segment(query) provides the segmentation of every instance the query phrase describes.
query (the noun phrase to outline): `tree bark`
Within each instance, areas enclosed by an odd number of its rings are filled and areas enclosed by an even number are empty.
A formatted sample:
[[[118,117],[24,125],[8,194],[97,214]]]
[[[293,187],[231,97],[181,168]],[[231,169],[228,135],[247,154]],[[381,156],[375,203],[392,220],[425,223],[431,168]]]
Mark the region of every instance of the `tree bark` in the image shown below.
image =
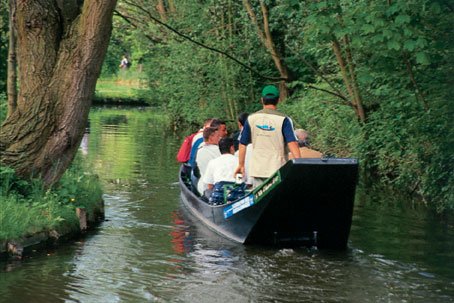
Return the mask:
[[[361,101],[357,99],[357,95],[353,87],[352,79],[349,75],[347,68],[347,64],[342,54],[342,50],[339,42],[334,36],[332,39],[332,47],[341,71],[343,81],[348,92],[351,100],[352,105],[355,110],[357,116],[360,121],[365,122],[365,117],[364,112],[361,105]]]
[[[156,8],[159,14],[162,21],[165,22],[167,21],[167,16],[166,9],[165,5],[164,0],[158,0],[158,2],[156,6]]]
[[[7,116],[9,116],[16,110],[17,104],[17,75],[16,44],[16,35],[15,22],[16,0],[9,0],[9,19],[11,20],[9,24],[9,41],[8,52],[7,75],[7,85],[8,107]]]
[[[365,120],[365,113],[364,111],[362,98],[359,89],[356,74],[355,63],[354,63],[349,40],[348,36],[344,36],[344,40],[346,51],[346,56],[351,82],[352,87],[354,95],[356,102],[357,112],[360,119],[363,123]]]
[[[33,1],[17,0],[16,19],[18,67],[20,86],[16,109],[5,121],[0,130],[0,162],[15,169],[21,177],[41,177],[46,185],[51,185],[58,181],[75,156],[85,129],[96,83],[107,48],[112,26],[112,15],[117,0],[93,0],[89,1],[67,0],[41,0]]]
[[[175,12],[176,14],[176,8],[175,4],[173,0],[168,0],[169,9],[170,13],[174,14]]]

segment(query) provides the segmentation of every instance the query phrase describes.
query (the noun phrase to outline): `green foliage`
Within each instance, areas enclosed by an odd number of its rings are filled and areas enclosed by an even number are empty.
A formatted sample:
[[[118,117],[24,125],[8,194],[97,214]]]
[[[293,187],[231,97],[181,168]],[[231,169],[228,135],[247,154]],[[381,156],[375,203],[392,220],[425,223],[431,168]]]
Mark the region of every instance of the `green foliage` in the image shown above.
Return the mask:
[[[32,205],[20,200],[14,196],[1,196],[2,200],[0,214],[0,242],[4,241],[8,239],[14,239],[29,234],[43,230],[47,226],[52,225],[48,218],[49,217],[43,215],[43,210],[39,208],[30,206]]]
[[[5,94],[6,93],[0,93],[0,125],[6,119],[7,113],[7,98]]]
[[[101,75],[104,78],[112,77],[117,75],[120,70],[119,66],[123,55],[127,56],[132,61],[131,54],[132,49],[130,44],[131,38],[131,33],[125,30],[125,23],[118,18],[113,18],[113,30],[110,38],[110,42],[102,68]]]
[[[0,195],[5,196],[14,195],[22,197],[27,191],[28,183],[24,180],[19,179],[16,175],[14,169],[4,166],[0,166],[0,175],[2,182]]]
[[[327,156],[346,157],[361,157],[356,148],[363,140],[363,128],[357,120],[351,108],[333,97],[330,97],[320,91],[306,90],[294,95],[279,107],[280,109],[291,116],[298,128],[302,128],[308,131],[310,135],[310,140],[312,148],[321,151]]]
[[[35,180],[27,181],[19,179],[11,168],[0,166],[0,174],[2,182],[0,197],[0,241],[17,238],[38,232],[43,231],[62,228],[76,230],[78,227],[78,221],[75,210],[77,206],[85,208],[92,213],[96,204],[100,201],[102,193],[99,181],[96,176],[85,173],[79,161],[75,161],[71,167],[65,174],[59,183],[53,188],[49,189],[45,189],[40,180]]]
[[[339,67],[331,50],[331,43],[335,37],[345,49],[345,37],[349,39],[353,62],[367,120],[364,125],[358,126],[353,116],[344,111],[343,100],[299,90],[294,96],[290,109],[314,135],[313,143],[323,150],[340,155],[347,153],[359,157],[366,173],[376,177],[379,181],[402,191],[419,194],[428,204],[439,211],[454,209],[453,160],[453,135],[452,118],[453,106],[449,96],[450,76],[452,72],[453,32],[449,21],[453,16],[452,9],[443,1],[394,1],[389,3],[381,1],[321,1],[309,2],[300,16],[303,29],[289,45],[297,48],[299,44],[311,55],[317,66],[336,88],[345,93],[344,83],[340,81]],[[316,78],[315,84],[320,88],[333,91],[333,87]],[[326,128],[337,131],[326,136]]]
[[[391,184],[397,188],[408,188],[426,198],[431,197],[425,201],[440,211],[446,209],[454,209],[454,203],[452,197],[454,190],[454,181],[452,172],[454,171],[453,152],[452,129],[449,125],[449,117],[443,109],[439,108],[426,112],[421,112],[420,106],[411,99],[407,100],[401,99],[400,102],[389,102],[381,105],[382,110],[373,114],[365,130],[369,137],[359,147],[363,154],[368,153],[368,168],[378,171],[382,182]]]
[[[125,104],[123,103],[140,105],[147,104],[153,104],[154,100],[150,98],[150,96],[146,87],[146,81],[141,78],[142,74],[130,70],[126,70],[119,73],[118,77],[101,78],[97,81],[94,102],[104,103],[103,102],[119,104]]]
[[[229,120],[235,120],[238,112],[249,109],[251,103],[259,100],[249,92],[255,90],[255,81],[248,72],[219,54],[200,47],[195,47],[192,43],[178,39],[169,39],[165,45],[153,47],[152,56],[145,60],[144,67],[149,75],[152,98],[162,105],[176,126],[193,125],[195,129],[201,125],[202,121],[208,117],[217,117]],[[195,37],[197,41],[222,50],[227,50],[231,55],[241,57],[245,54],[237,54],[237,46],[254,40],[246,37],[251,34],[247,32],[240,32],[239,28],[244,25],[238,13],[238,6],[230,3],[232,10],[228,10],[229,4],[227,0],[204,5],[199,3],[186,3],[179,6],[185,17],[172,20],[174,26],[178,28],[185,28],[184,33]],[[240,33],[239,37],[232,34],[233,29]],[[250,49],[255,50],[261,49],[250,44]],[[252,54],[247,54],[248,58],[257,58]],[[238,47],[239,52],[245,50]]]
[[[292,96],[280,106],[284,112],[289,113],[298,124],[312,133],[313,146],[329,155],[358,157],[366,175],[373,176],[378,181],[403,191],[421,196],[428,205],[438,210],[453,209],[453,138],[451,93],[452,81],[454,32],[452,28],[453,10],[448,1],[411,0],[407,1],[360,1],[264,1],[269,11],[270,31],[277,49],[288,67],[292,80],[288,85]],[[116,70],[122,53],[129,53],[134,60],[141,57],[149,89],[148,96],[155,104],[163,107],[175,126],[188,130],[198,128],[204,119],[211,116],[232,119],[241,111],[253,112],[260,107],[258,101],[260,88],[271,81],[263,79],[219,54],[200,47],[165,30],[149,20],[141,30],[132,30],[118,18],[108,58],[112,74]],[[178,2],[176,13],[168,15],[167,23],[192,39],[226,52],[250,66],[263,75],[276,76],[277,72],[272,58],[264,46],[241,1],[220,0]],[[366,117],[364,122],[359,122],[333,49],[333,41],[339,42],[350,78],[356,80]],[[260,24],[264,23],[258,1],[250,1]],[[120,0],[119,5],[144,20],[143,11],[134,11]],[[155,16],[159,15],[153,6],[144,4],[143,8],[147,9]]]

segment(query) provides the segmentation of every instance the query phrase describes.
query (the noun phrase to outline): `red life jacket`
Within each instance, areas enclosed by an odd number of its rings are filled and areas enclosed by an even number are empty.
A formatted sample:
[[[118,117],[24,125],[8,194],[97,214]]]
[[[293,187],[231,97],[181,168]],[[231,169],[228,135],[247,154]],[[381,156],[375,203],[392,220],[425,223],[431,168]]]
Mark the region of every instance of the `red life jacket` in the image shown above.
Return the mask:
[[[178,162],[183,163],[187,162],[189,160],[190,156],[191,149],[192,145],[192,141],[193,137],[198,133],[193,133],[185,138],[177,154],[176,158]]]

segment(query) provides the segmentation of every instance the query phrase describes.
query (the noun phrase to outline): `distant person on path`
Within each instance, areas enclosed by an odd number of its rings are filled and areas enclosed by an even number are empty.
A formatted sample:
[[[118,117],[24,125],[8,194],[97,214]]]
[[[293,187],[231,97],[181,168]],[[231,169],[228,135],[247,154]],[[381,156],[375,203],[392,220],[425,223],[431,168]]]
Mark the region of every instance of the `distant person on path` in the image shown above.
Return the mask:
[[[129,68],[130,64],[130,63],[126,56],[124,55],[123,54],[122,59],[119,66],[122,70],[123,68],[124,70]]]
[[[247,144],[252,143],[253,149],[249,165],[249,175],[252,179],[253,187],[257,187],[266,179],[279,169],[288,159],[287,146],[294,158],[300,158],[300,151],[298,145],[296,136],[294,132],[292,120],[284,114],[277,110],[277,105],[279,101],[279,91],[277,87],[273,85],[267,85],[262,91],[262,96],[261,101],[263,109],[248,116],[240,136],[239,155],[239,164],[233,175],[240,173],[245,174],[245,161]]]

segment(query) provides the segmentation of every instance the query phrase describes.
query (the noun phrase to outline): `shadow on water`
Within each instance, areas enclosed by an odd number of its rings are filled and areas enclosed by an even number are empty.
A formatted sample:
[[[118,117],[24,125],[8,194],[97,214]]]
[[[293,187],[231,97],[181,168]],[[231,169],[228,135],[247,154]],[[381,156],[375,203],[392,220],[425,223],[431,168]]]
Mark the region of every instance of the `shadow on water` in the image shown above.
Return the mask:
[[[81,152],[87,163],[100,177],[104,185],[106,212],[106,219],[97,230],[81,240],[43,253],[38,253],[22,261],[5,264],[0,272],[0,302],[256,302],[448,302],[454,300],[453,245],[453,226],[442,222],[424,209],[398,201],[392,196],[360,191],[357,198],[349,247],[347,251],[319,251],[314,248],[284,249],[238,245],[221,237],[197,223],[181,204],[177,180],[178,164],[173,160],[181,139],[169,132],[164,118],[152,109],[94,109],[90,116],[90,132],[85,136]]]

